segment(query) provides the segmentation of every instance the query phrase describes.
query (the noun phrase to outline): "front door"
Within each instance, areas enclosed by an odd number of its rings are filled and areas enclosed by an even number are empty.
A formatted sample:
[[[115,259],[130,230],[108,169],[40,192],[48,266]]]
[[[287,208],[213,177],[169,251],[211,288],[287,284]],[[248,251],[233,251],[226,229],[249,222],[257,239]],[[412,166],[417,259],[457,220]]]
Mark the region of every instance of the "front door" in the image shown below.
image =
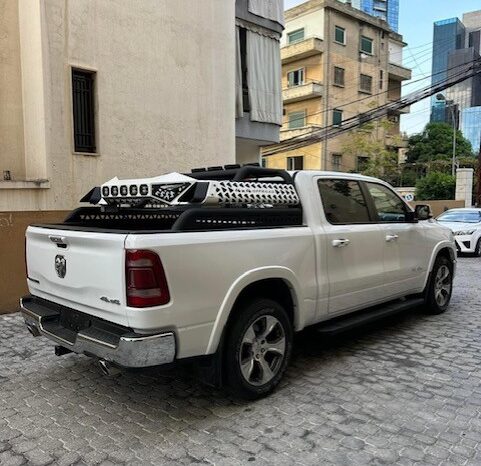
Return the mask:
[[[384,234],[381,228],[373,219],[367,203],[365,193],[359,181],[352,179],[331,177],[318,179],[318,186],[322,201],[324,221],[323,226],[326,243],[327,270],[329,285],[329,314],[338,315],[354,310],[363,308],[383,300],[383,250]]]

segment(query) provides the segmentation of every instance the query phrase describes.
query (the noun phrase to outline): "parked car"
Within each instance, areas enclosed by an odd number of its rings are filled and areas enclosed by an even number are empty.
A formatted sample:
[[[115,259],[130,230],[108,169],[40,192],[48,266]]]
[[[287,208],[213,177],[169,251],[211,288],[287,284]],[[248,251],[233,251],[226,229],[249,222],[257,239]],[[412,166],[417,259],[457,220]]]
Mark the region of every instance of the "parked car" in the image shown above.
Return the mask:
[[[446,211],[437,218],[438,222],[452,230],[454,235],[458,252],[474,254],[477,257],[481,257],[481,209],[473,208],[460,208],[458,209],[451,209]]]
[[[25,236],[29,294],[20,301],[26,325],[34,336],[44,335],[55,343],[57,355],[74,352],[97,358],[105,373],[119,367],[144,367],[191,360],[212,384],[227,384],[236,395],[250,400],[271,393],[280,381],[292,356],[293,334],[311,325],[321,335],[332,334],[421,305],[432,315],[446,311],[450,301],[456,262],[456,248],[451,231],[431,219],[425,205],[413,211],[389,185],[377,179],[354,174],[308,171],[288,172],[249,166],[195,171],[189,175],[171,174],[151,179],[113,180],[91,191],[83,200],[95,205],[75,210],[62,224],[30,225]]]

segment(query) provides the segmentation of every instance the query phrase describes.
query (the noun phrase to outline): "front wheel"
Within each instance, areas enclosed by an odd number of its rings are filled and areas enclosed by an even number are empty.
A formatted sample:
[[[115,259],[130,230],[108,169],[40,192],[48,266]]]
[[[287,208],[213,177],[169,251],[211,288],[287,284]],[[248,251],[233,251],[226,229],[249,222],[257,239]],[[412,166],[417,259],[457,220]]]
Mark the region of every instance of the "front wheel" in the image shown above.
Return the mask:
[[[475,257],[481,257],[481,238],[479,238],[477,242],[474,254]]]
[[[271,393],[279,383],[283,376],[291,357],[293,334],[292,325],[284,308],[278,303],[272,300],[258,298],[242,306],[235,315],[236,320],[230,328],[227,340],[225,366],[227,380],[230,390],[238,397],[251,400],[263,397]]]
[[[426,295],[426,302],[428,314],[440,314],[446,311],[449,305],[452,296],[453,280],[453,265],[445,256],[439,256],[436,260],[432,272]]]

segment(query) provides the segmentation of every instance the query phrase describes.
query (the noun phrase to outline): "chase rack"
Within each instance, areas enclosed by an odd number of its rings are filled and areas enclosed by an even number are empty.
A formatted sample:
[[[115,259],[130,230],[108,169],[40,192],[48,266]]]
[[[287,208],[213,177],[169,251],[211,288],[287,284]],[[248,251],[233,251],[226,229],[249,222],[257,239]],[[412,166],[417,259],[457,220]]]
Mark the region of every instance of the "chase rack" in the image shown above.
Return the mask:
[[[66,225],[91,226],[116,229],[149,231],[153,230],[188,231],[265,228],[302,225],[302,210],[299,197],[290,174],[284,170],[263,168],[255,165],[228,165],[223,167],[212,167],[192,170],[189,174],[174,173],[150,179],[122,180],[115,178],[88,193],[82,200],[97,206],[77,209],[65,221]]]

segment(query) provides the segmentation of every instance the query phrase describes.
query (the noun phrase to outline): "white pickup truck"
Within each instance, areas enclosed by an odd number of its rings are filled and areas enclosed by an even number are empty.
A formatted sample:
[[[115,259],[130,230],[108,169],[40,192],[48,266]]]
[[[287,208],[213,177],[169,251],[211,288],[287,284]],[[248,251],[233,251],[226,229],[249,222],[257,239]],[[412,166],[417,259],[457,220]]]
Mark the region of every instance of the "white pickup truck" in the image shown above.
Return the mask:
[[[320,335],[334,333],[420,305],[432,314],[445,311],[450,301],[457,253],[452,232],[434,221],[425,205],[414,211],[387,184],[377,179],[352,174],[309,171],[288,172],[249,166],[193,170],[189,175],[171,174],[145,180],[112,180],[91,191],[83,200],[95,205],[75,210],[62,224],[34,225],[27,229],[26,253],[29,295],[20,300],[27,327],[34,336],[44,335],[55,342],[57,355],[73,352],[96,358],[106,373],[121,368],[155,366],[182,360],[194,361],[215,384],[225,383],[237,396],[252,399],[271,393],[281,379],[290,360],[294,333],[313,325]]]

